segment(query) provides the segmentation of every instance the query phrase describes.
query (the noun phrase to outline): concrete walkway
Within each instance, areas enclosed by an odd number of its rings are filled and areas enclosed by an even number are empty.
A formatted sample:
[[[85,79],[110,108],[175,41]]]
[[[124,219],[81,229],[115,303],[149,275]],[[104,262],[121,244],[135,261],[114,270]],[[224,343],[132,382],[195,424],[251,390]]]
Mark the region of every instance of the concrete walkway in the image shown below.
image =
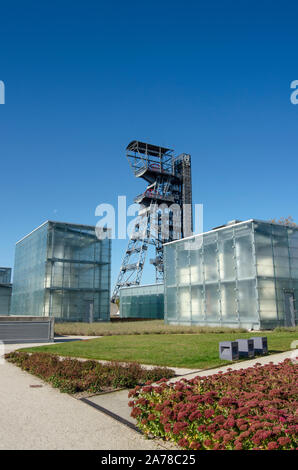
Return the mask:
[[[130,450],[153,450],[164,449],[164,443],[154,440],[147,440],[139,434],[120,423],[82,402],[66,394],[61,393],[42,381],[0,358],[0,449],[11,449],[15,450],[24,449],[59,449]],[[5,353],[21,347],[30,346],[26,345],[5,345]]]

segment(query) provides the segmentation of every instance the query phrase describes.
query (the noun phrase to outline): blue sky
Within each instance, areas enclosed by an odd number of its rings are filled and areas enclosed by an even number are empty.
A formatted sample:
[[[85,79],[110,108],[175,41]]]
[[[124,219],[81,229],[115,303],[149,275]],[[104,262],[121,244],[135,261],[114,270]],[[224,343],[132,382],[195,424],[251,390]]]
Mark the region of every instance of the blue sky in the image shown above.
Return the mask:
[[[229,220],[254,218],[267,219],[291,215],[298,221],[297,195],[298,107],[290,103],[290,83],[298,78],[298,4],[294,1],[162,1],[141,2],[131,1],[18,1],[0,1],[0,79],[6,84],[6,104],[0,106],[1,204],[0,265],[13,265],[15,242],[47,219],[90,224],[96,224],[95,207],[101,203],[116,204],[118,195],[126,195],[129,203],[144,187],[144,182],[134,179],[125,157],[125,146],[135,138],[192,154],[194,203],[204,203],[204,229],[208,230]],[[116,277],[127,241],[113,241],[113,283]],[[150,281],[149,270],[143,281]]]

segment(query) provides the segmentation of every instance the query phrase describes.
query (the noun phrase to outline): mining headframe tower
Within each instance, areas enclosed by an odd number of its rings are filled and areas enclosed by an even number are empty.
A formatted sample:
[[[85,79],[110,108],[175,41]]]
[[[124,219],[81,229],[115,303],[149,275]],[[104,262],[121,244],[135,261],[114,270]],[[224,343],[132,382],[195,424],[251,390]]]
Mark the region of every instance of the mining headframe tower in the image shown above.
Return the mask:
[[[147,252],[150,245],[155,247],[155,258],[149,261],[155,268],[156,283],[163,282],[164,271],[163,260],[163,244],[175,240],[190,236],[193,230],[192,213],[191,156],[185,153],[175,156],[173,150],[159,146],[134,140],[126,147],[126,155],[135,177],[144,179],[147,183],[145,191],[134,199],[134,202],[140,204],[137,220],[133,229],[112,296],[112,302],[115,302],[119,295],[120,288],[136,285],[140,285]]]

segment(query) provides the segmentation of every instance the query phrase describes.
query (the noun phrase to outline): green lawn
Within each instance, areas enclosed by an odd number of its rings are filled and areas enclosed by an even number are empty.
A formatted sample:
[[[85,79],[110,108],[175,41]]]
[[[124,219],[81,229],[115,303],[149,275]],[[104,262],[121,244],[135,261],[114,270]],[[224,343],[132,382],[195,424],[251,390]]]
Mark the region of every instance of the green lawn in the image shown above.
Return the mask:
[[[145,364],[174,367],[172,366],[202,369],[227,364],[227,361],[220,361],[218,357],[218,345],[219,341],[233,340],[239,338],[248,338],[252,336],[263,335],[268,337],[269,352],[272,353],[290,350],[292,341],[296,340],[298,336],[297,332],[278,332],[274,331],[263,333],[228,333],[180,334],[168,334],[162,335],[158,334],[115,336],[111,336],[85,341],[77,341],[23,349],[27,351],[41,351],[58,354],[62,356],[68,356],[95,359],[125,361],[136,361]]]

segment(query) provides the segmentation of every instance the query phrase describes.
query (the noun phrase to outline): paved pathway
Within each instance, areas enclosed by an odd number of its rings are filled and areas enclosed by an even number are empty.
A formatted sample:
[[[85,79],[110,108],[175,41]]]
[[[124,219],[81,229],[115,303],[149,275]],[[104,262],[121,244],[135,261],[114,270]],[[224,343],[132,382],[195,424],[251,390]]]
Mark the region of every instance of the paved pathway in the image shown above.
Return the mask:
[[[197,376],[207,376],[215,374],[219,372],[219,371],[226,372],[229,368],[233,370],[245,369],[253,366],[257,363],[264,365],[272,362],[276,364],[283,362],[286,358],[296,358],[298,355],[298,351],[297,349],[276,354],[271,354],[267,356],[260,356],[253,359],[243,361],[230,364],[230,365],[214,368],[207,370],[202,370],[198,372],[189,373],[183,377],[188,379],[193,378]],[[182,377],[175,377],[169,381],[174,382],[181,379]]]
[[[0,359],[0,449],[88,449],[117,450],[136,449],[150,450],[163,449],[165,445],[154,440],[147,440],[139,434],[120,423],[84,403],[58,391],[35,377],[23,371],[19,368]],[[6,352],[26,345],[7,345]],[[42,388],[32,388],[31,385],[42,385]]]

